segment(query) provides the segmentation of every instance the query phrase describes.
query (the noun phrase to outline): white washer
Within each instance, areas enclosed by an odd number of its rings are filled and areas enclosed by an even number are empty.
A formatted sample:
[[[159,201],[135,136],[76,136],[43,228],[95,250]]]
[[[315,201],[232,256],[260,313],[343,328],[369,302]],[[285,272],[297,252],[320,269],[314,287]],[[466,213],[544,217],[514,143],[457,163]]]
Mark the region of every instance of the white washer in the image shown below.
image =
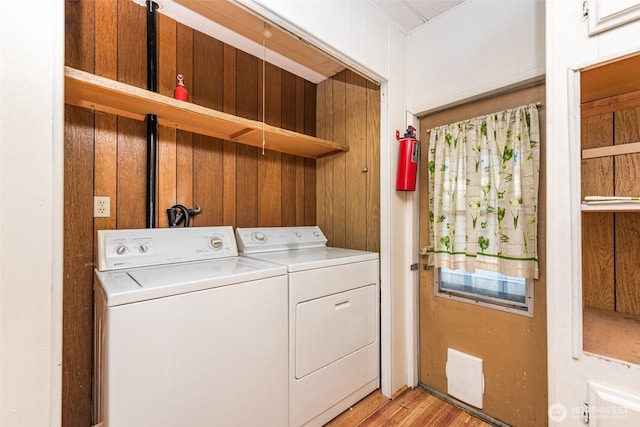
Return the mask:
[[[289,426],[321,426],[379,387],[379,253],[328,247],[326,238],[317,226],[308,227],[236,228],[236,237],[240,253],[254,258],[288,266],[289,284]]]
[[[286,268],[258,260],[239,257],[232,227],[185,228],[98,231],[99,268],[96,272],[96,398],[97,421],[104,421],[105,427],[150,426],[240,426],[259,425],[282,427],[288,424],[288,356],[287,352],[288,332],[287,283]]]

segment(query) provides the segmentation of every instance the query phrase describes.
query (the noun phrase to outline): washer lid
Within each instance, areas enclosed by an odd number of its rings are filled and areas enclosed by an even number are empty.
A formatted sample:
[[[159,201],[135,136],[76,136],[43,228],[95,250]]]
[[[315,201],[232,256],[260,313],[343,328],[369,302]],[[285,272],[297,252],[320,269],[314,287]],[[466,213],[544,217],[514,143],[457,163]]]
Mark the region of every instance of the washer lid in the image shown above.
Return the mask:
[[[253,258],[286,265],[289,272],[301,271],[359,262],[379,259],[379,254],[375,252],[362,251],[349,249],[329,247],[321,247],[319,248],[313,248],[259,253],[249,255]]]
[[[284,266],[244,257],[231,257],[214,260],[187,262],[162,266],[148,267],[106,272],[96,271],[96,276],[102,288],[108,306],[114,306],[191,292],[263,279],[278,276],[286,276],[286,270]]]

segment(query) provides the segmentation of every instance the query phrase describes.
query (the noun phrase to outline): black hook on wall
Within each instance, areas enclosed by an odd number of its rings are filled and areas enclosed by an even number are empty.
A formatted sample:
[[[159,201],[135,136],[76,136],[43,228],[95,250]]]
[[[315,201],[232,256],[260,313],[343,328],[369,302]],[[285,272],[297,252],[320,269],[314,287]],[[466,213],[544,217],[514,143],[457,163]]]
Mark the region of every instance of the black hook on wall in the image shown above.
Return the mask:
[[[188,208],[182,205],[177,204],[167,209],[168,221],[169,227],[178,227],[182,223],[184,227],[189,227],[190,218],[200,213],[202,209],[198,204],[195,208]]]

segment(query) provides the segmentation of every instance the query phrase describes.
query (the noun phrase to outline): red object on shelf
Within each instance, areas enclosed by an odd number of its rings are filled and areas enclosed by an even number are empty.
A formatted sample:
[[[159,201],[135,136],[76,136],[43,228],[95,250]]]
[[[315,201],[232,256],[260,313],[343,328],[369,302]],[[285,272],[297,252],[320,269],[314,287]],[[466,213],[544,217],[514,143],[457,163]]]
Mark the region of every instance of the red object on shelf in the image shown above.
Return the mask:
[[[178,74],[177,77],[178,83],[174,91],[174,98],[178,100],[187,101],[188,101],[188,92],[184,86],[184,79],[182,74]]]

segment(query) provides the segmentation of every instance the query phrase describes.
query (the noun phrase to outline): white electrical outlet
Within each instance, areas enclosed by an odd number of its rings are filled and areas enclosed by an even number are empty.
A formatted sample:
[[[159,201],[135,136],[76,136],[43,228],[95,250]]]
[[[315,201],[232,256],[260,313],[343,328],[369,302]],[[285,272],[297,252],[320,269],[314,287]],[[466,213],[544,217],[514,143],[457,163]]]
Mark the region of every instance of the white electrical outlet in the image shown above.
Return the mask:
[[[94,217],[110,217],[110,197],[106,196],[94,196]]]

